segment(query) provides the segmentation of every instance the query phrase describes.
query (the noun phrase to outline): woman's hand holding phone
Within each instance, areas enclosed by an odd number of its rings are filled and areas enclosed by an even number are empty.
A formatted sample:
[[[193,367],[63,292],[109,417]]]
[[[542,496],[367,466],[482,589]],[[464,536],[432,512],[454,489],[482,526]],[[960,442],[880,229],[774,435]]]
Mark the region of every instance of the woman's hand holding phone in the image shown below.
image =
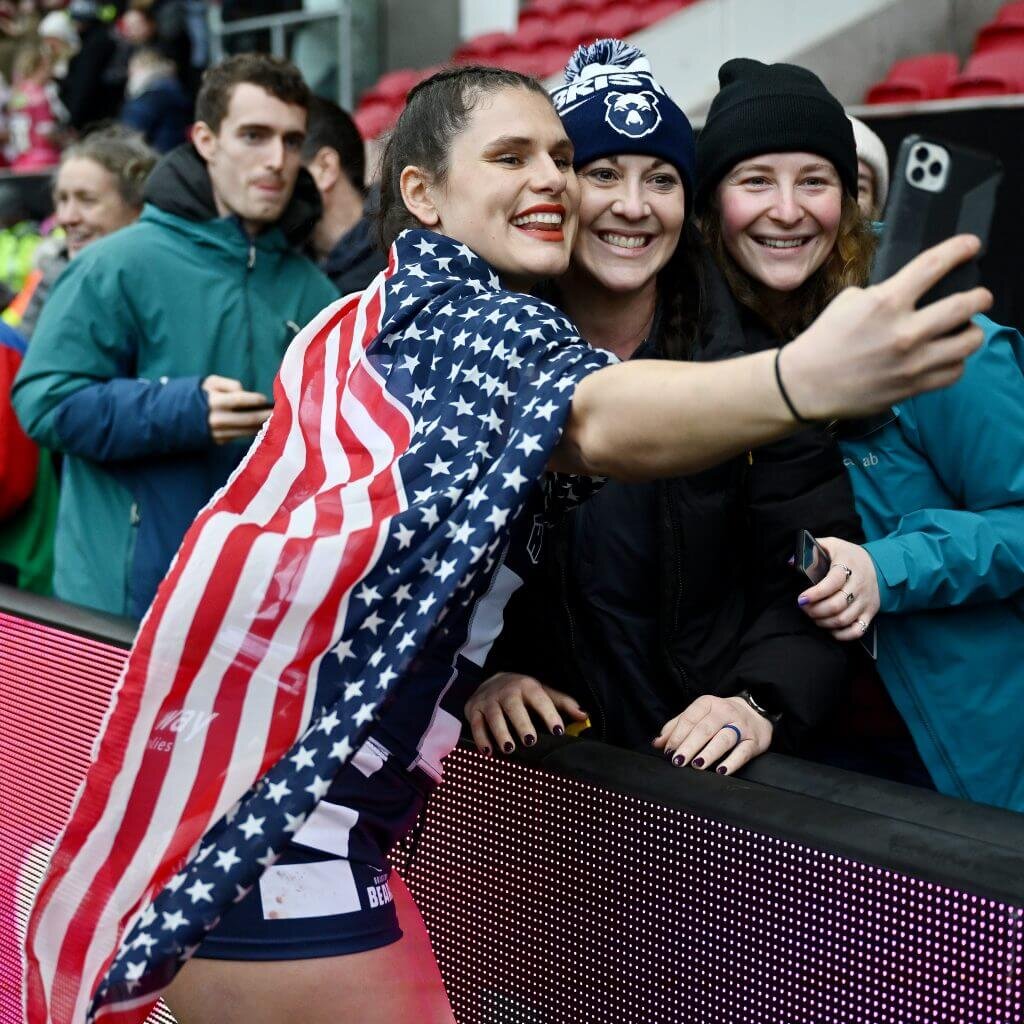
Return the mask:
[[[875,565],[869,554],[862,546],[837,538],[819,538],[818,543],[831,558],[831,567],[822,580],[799,595],[798,602],[803,610],[818,626],[830,630],[835,638],[842,641],[861,639],[879,611],[880,598]]]
[[[877,412],[910,395],[947,386],[960,378],[965,360],[982,344],[982,329],[964,323],[992,306],[992,293],[981,287],[947,297],[917,310],[917,301],[952,269],[977,255],[981,242],[973,235],[958,235],[923,252],[887,280],[866,288],[848,288],[835,298],[815,322],[781,352],[779,368],[787,390],[796,408],[808,419],[825,421]]]

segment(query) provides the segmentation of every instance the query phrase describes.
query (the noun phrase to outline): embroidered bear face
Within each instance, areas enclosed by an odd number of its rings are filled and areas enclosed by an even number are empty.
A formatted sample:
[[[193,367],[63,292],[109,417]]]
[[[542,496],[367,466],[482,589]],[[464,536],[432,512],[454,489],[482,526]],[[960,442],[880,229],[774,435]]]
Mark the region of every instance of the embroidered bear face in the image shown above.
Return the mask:
[[[630,138],[636,139],[644,137],[654,131],[662,119],[658,106],[658,97],[652,91],[632,92],[625,93],[612,91],[606,95],[606,122],[617,132]]]

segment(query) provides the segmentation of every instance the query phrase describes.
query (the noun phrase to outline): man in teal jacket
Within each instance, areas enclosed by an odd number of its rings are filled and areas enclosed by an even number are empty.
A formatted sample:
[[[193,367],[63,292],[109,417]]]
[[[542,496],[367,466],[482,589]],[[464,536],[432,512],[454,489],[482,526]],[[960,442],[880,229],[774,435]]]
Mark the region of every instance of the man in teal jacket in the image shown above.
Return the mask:
[[[807,610],[820,621],[841,587],[854,597],[833,627],[842,639],[855,635],[876,610],[878,669],[938,789],[946,794],[1024,811],[1024,745],[1021,741],[1021,709],[1024,702],[1024,339],[1018,331],[978,318],[987,335],[983,347],[968,360],[963,378],[951,387],[908,400],[892,410],[894,414],[841,445],[868,541],[863,548],[827,537],[822,542],[834,560],[825,583],[808,592]]]
[[[191,142],[169,153],[154,170],[146,187],[146,205],[139,222],[91,245],[72,261],[49,297],[14,388],[14,407],[28,434],[42,445],[66,453],[56,535],[54,589],[58,597],[113,613],[142,617],[190,522],[237,465],[269,412],[273,381],[286,347],[299,328],[338,296],[331,283],[298,251],[321,213],[317,187],[299,165],[310,93],[295,67],[261,54],[233,56],[205,74]]]

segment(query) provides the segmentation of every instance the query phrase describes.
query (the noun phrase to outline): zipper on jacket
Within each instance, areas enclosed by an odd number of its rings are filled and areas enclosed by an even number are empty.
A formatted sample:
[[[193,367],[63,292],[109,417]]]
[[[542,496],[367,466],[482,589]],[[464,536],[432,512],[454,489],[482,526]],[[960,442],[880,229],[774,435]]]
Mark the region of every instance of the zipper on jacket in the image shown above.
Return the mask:
[[[254,269],[256,258],[256,248],[254,242],[250,241],[248,253],[247,267],[248,271]]]
[[[559,568],[561,579],[560,594],[568,628],[569,646],[573,670],[581,677],[592,700],[592,706],[599,723],[597,729],[600,740],[606,740],[607,730],[604,709],[588,676],[580,671],[575,638],[574,621],[569,598],[567,560],[572,538],[565,538],[565,533],[570,531],[571,523],[564,519],[558,530],[558,547],[562,549],[559,553]],[[562,545],[563,539],[568,539],[568,543]]]

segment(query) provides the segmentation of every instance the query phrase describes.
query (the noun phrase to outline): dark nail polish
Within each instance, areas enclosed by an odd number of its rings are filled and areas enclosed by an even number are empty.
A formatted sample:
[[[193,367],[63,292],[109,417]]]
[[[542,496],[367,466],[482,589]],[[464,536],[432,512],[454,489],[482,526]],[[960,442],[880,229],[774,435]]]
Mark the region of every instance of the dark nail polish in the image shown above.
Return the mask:
[[[788,560],[788,565],[790,566],[794,566],[795,564],[795,556],[791,556]]]
[[[552,731],[555,736],[561,736],[565,733],[564,727],[560,725],[555,725]]]
[[[527,746],[532,746],[536,742],[536,738],[533,734],[529,734],[524,737],[524,744]]]
[[[508,741],[503,744],[503,751],[506,753],[511,753],[514,749],[514,743]]]
[[[807,605],[809,603],[809,599],[803,596],[798,598],[798,606],[802,607]]]
[[[702,768],[704,765],[704,759],[701,757],[697,757],[691,762],[693,767],[698,768]]]
[[[480,752],[484,755],[490,756],[491,752],[491,748],[488,746],[480,748]]]
[[[718,774],[723,775],[727,774],[727,768],[724,766],[719,766],[716,770]]]
[[[677,766],[681,766],[685,764],[685,758],[681,755],[677,755],[672,758],[673,765]]]

